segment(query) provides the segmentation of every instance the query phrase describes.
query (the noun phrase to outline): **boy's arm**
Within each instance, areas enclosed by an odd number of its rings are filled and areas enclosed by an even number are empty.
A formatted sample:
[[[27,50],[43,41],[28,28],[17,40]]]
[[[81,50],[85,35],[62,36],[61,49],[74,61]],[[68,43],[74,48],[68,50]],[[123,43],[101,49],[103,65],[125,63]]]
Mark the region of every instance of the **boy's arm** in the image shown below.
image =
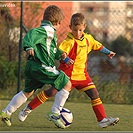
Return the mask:
[[[23,44],[23,50],[26,51],[27,54],[33,56],[34,56],[34,51],[33,47],[32,47],[26,44],[29,44],[24,42],[26,41],[24,41]]]
[[[23,50],[27,52],[27,51],[32,50],[34,49],[34,45],[35,45],[33,41],[34,40],[33,35],[35,34],[33,29],[31,30],[25,35],[23,39],[23,43],[22,46]]]
[[[107,55],[107,57],[108,55],[110,59],[114,58],[112,57],[115,56],[116,52],[115,54],[113,51],[111,51],[108,49],[104,47],[103,46],[101,50],[100,48],[100,52],[101,52]]]
[[[74,61],[67,56],[67,53],[61,50],[60,50],[57,48],[56,56],[54,57],[58,60],[61,60],[62,62],[68,64],[66,65],[70,65],[74,63]]]

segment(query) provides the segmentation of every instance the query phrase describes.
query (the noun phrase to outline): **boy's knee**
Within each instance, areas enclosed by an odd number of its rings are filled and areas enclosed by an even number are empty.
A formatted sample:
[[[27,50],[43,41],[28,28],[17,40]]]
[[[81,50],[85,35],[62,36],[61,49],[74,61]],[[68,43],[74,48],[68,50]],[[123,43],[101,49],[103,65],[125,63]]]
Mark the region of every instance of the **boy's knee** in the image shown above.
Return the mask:
[[[54,87],[52,87],[47,90],[45,90],[45,92],[46,96],[51,97],[55,95],[57,91]]]
[[[34,91],[34,90],[31,92],[24,92],[23,90],[23,94],[28,98],[33,95]]]
[[[90,100],[94,100],[98,98],[99,98],[99,93],[96,88],[91,88],[93,89],[90,89],[84,92],[92,99]]]
[[[71,89],[72,83],[71,85],[70,79],[68,82],[64,87],[65,90],[70,91]]]

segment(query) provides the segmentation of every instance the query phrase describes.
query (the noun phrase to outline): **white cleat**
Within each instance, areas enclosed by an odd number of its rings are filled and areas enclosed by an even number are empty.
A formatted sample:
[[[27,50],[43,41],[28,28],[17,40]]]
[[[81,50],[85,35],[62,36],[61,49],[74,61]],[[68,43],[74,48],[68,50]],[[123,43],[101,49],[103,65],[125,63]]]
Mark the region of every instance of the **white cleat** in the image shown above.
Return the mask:
[[[119,122],[119,118],[113,118],[109,117],[111,118],[105,118],[99,122],[98,123],[99,127],[104,128],[108,127],[109,126],[113,126]]]
[[[18,116],[19,120],[22,122],[26,119],[29,114],[29,112],[30,114],[32,110],[28,107],[28,106],[27,104],[24,108],[24,109],[21,110]]]

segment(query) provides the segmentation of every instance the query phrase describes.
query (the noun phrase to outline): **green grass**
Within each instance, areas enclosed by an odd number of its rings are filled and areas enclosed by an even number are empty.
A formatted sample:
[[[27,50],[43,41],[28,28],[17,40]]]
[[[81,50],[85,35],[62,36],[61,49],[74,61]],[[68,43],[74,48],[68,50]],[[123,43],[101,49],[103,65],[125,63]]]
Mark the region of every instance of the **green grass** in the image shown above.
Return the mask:
[[[102,131],[100,132],[107,131],[133,131],[133,106],[131,105],[108,104],[104,104],[104,106],[106,110],[107,116],[118,117],[120,118],[120,122],[117,125],[108,127],[109,128],[102,129],[98,127],[97,123],[96,118],[93,111],[92,110],[90,103],[84,103],[70,102],[66,102],[65,107],[71,110],[73,114],[74,117],[73,122],[71,126],[65,129],[61,129],[57,128],[54,124],[46,119],[46,115],[48,111],[50,111],[51,108],[53,104],[53,101],[47,101],[47,102],[43,104],[37,108],[32,112],[31,113],[23,123],[18,120],[18,114],[21,109],[25,106],[25,104],[18,109],[12,116],[12,125],[11,127],[7,127],[4,123],[0,121],[0,131]],[[0,102],[1,106],[0,109],[1,111],[4,107],[5,108],[9,101],[5,100],[1,100]]]

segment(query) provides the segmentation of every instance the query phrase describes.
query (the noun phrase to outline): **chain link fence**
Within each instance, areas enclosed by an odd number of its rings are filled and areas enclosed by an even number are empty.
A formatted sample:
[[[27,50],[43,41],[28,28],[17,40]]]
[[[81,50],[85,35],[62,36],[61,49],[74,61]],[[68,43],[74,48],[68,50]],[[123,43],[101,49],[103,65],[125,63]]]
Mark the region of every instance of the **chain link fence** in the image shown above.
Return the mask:
[[[85,15],[86,19],[87,27],[85,32],[92,34],[95,38],[108,48],[111,48],[111,42],[115,40],[119,36],[121,35],[128,39],[131,44],[133,43],[133,10],[132,6],[125,7],[121,8],[107,8],[107,5],[99,8],[89,3],[88,4],[78,4],[78,9],[75,5],[75,8],[73,7],[71,2],[61,2],[64,4],[59,4],[63,10],[65,17],[60,28],[57,32],[58,38],[58,44],[62,42],[65,38],[70,30],[69,25],[70,19],[72,14],[76,12],[81,12]],[[132,87],[133,76],[132,55],[127,51],[121,56],[116,56],[111,60],[106,56],[100,53],[96,52],[91,52],[88,56],[88,71],[93,80],[97,87],[103,100],[112,99],[111,103],[112,102],[119,103],[131,103],[133,102],[132,94],[133,96]],[[4,27],[0,27],[2,30],[3,32],[1,33],[7,41],[4,40],[4,44],[9,47],[4,49],[2,40],[0,40],[0,51],[6,51],[2,52],[0,56],[5,56],[12,61],[18,62],[19,48],[18,43],[19,45],[20,27],[19,28],[20,20],[20,8],[21,2],[14,2],[12,7],[4,7],[0,8],[1,14],[1,18],[0,22],[5,23],[8,28],[4,26]],[[42,19],[43,13],[45,7],[52,4],[48,2],[24,2],[23,13],[23,37],[26,33],[26,32],[32,28],[39,26]],[[23,89],[24,81],[24,74],[23,76],[24,65],[27,59],[25,52],[22,52],[22,58],[21,81],[21,89]],[[6,20],[6,17],[10,17],[9,16],[13,19],[7,21],[13,21],[12,27]],[[16,88],[16,84],[12,83],[13,84],[7,84],[9,88]],[[10,93],[14,94],[16,91],[15,89],[11,89],[14,90]],[[7,30],[3,30],[2,28],[4,28]],[[58,67],[58,62],[56,62],[56,63]],[[3,68],[0,69],[2,71]],[[58,5],[58,3],[55,4]],[[9,10],[9,12],[6,11]],[[10,92],[10,90],[7,91]]]

